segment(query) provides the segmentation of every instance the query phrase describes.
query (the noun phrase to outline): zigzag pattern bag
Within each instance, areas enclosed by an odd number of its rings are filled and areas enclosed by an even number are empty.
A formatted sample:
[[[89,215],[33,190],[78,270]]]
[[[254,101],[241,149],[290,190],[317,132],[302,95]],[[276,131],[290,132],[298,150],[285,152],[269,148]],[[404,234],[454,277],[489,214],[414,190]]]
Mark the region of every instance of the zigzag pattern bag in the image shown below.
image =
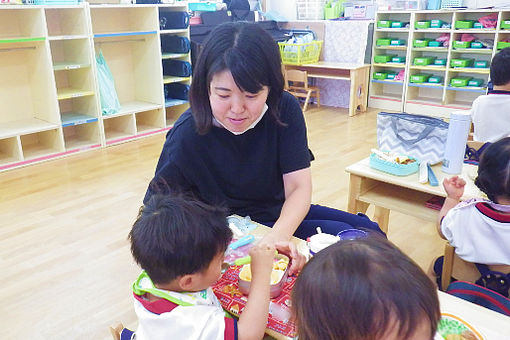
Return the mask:
[[[379,112],[377,119],[377,136],[378,146],[381,151],[390,151],[404,154],[416,158],[421,162],[427,162],[431,164],[435,164],[442,161],[444,157],[444,152],[448,130],[448,124],[441,119],[425,116],[403,113],[391,113]]]

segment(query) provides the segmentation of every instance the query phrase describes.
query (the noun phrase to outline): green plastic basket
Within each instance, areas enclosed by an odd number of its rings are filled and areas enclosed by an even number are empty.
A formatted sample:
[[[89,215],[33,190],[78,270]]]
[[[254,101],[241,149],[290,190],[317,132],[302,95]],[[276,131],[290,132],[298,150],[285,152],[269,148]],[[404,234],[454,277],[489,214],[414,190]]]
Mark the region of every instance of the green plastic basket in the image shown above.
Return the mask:
[[[323,41],[319,40],[317,41],[313,41],[309,43],[296,44],[280,42],[278,43],[283,64],[295,65],[299,65],[311,63],[316,63],[319,59],[320,54]]]
[[[471,42],[465,41],[453,41],[453,48],[461,49],[466,48],[470,48]]]
[[[414,42],[414,47],[427,47],[431,39],[415,39]]]
[[[473,59],[468,59],[460,58],[458,59],[451,59],[450,64],[451,67],[463,67],[463,68],[472,66],[472,65],[474,61]]]
[[[472,20],[457,20],[459,21],[455,21],[455,28],[458,29],[469,29],[473,28],[474,21]]]
[[[455,77],[450,80],[450,85],[454,87],[463,87],[467,86],[468,82],[473,78],[470,77]]]

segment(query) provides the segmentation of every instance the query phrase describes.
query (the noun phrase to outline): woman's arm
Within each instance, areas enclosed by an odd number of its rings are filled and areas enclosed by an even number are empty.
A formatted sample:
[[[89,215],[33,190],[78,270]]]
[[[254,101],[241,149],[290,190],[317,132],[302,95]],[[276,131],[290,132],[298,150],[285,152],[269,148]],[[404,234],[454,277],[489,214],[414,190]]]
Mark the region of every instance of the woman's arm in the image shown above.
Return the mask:
[[[275,223],[270,233],[267,234],[262,241],[268,243],[274,244],[276,242],[289,240],[310,209],[312,190],[311,171],[310,167],[303,169],[294,171],[283,175],[283,179],[285,195],[285,200],[279,218]]]
[[[466,183],[463,179],[457,176],[454,176],[450,178],[445,178],[443,182],[443,186],[447,194],[447,196],[440,211],[438,218],[437,229],[440,236],[445,239],[444,235],[442,234],[441,227],[441,222],[444,216],[454,207],[459,203],[462,196],[464,192],[464,187]]]

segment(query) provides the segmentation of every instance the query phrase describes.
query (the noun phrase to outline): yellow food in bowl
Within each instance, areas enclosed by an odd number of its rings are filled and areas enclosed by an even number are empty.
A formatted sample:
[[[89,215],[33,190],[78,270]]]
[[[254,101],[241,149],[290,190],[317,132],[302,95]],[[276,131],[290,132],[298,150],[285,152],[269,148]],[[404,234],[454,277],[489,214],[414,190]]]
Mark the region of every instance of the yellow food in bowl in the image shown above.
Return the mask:
[[[270,284],[277,284],[281,280],[288,265],[288,261],[284,259],[280,259],[274,262],[272,271],[271,276],[271,280]],[[251,265],[246,263],[242,268],[239,274],[239,279],[246,281],[251,281],[252,277],[251,272]]]

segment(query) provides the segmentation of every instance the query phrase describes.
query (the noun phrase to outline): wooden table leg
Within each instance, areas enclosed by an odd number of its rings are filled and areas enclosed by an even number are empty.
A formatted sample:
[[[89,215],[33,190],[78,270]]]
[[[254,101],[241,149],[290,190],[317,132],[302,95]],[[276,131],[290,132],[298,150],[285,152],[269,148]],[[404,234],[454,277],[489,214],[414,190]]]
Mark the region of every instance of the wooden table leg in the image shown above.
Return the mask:
[[[388,231],[389,217],[390,210],[388,209],[376,206],[374,211],[374,215],[373,220],[379,224],[379,226],[386,235]]]
[[[349,192],[348,205],[347,211],[354,214],[360,212],[364,213],[367,211],[369,204],[358,200],[361,193],[362,183],[363,178],[356,175],[350,174]]]
[[[360,111],[362,112],[366,112],[368,104],[368,92],[369,72],[369,67],[365,67],[357,71],[360,74],[358,86],[358,91],[360,102]]]
[[[364,67],[362,68],[350,70],[350,82],[351,80],[350,93],[349,116],[354,116],[358,107],[360,108],[360,112],[365,112],[367,107],[367,102],[368,98],[367,94],[368,90],[368,67]]]

